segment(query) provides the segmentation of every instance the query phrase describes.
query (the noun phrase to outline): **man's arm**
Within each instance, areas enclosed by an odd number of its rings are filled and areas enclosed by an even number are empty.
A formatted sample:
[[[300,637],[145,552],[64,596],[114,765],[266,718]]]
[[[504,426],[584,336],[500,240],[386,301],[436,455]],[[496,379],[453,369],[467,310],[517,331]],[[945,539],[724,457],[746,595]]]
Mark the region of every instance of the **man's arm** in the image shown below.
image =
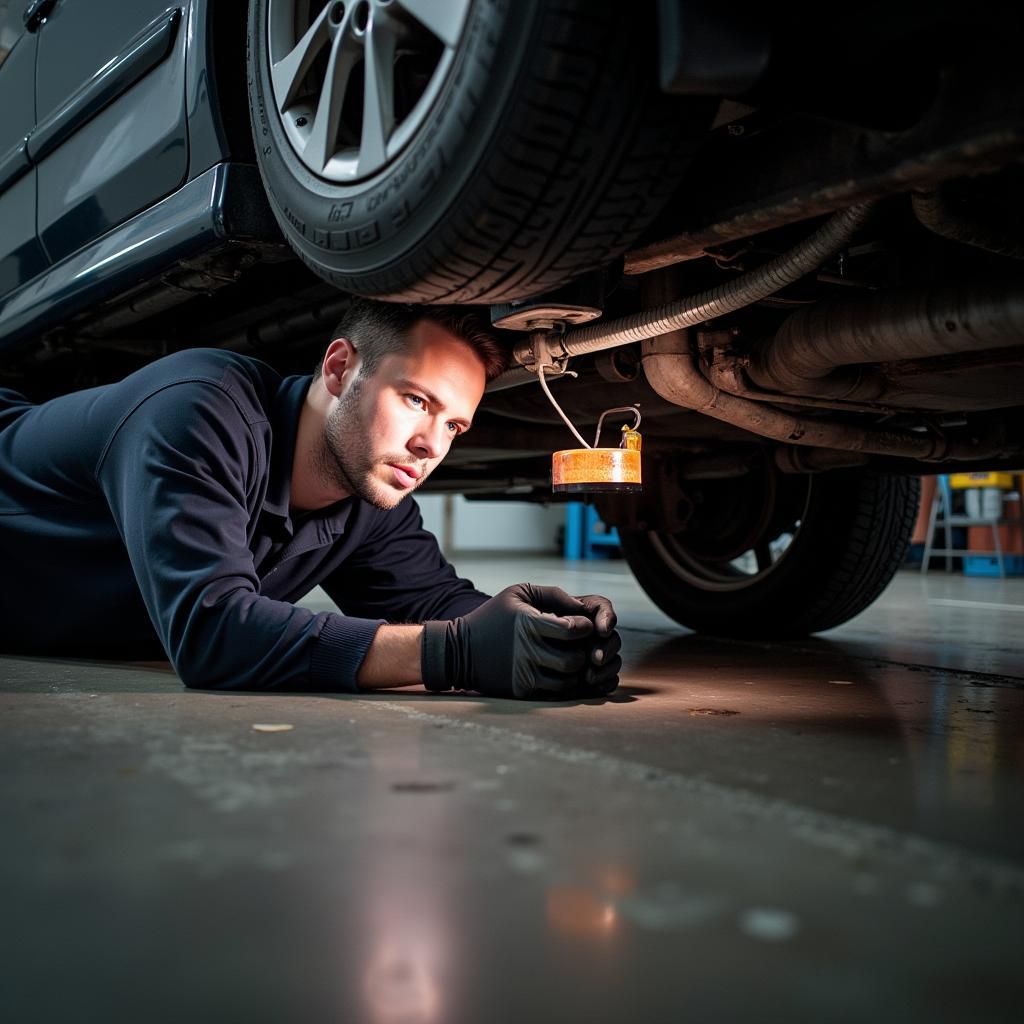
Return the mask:
[[[377,631],[357,674],[357,683],[363,689],[378,689],[411,685],[422,682],[421,665],[422,625],[383,625]]]
[[[115,431],[96,471],[127,551],[142,597],[165,651],[185,685],[204,688],[231,689],[356,691],[358,669],[384,618],[358,618],[310,610],[263,596],[248,542],[250,513],[247,502],[262,456],[232,398],[213,382],[199,380],[167,387],[145,398]]]
[[[488,600],[489,595],[476,589],[470,581],[460,578],[440,550],[435,537],[423,527],[420,511],[413,498],[408,498],[396,508],[380,512],[364,506],[359,513],[372,518],[372,525],[357,549],[320,585],[346,615],[397,623],[422,623],[429,620],[449,619],[468,613]]]

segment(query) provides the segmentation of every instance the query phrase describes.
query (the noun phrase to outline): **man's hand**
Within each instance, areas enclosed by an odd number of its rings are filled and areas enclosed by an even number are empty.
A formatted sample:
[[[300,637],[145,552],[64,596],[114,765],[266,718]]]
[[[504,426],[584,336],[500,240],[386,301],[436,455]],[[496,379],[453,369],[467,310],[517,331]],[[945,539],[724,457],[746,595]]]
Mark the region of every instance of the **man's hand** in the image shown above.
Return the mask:
[[[619,643],[610,602],[601,597],[574,598],[559,588],[521,584],[509,587],[467,615],[447,622],[426,622],[423,632],[422,669],[424,684],[435,691],[453,687],[476,690],[484,694],[522,698],[535,696],[579,693],[581,688],[607,693],[617,685]]]
[[[583,674],[584,686],[605,694],[613,692],[618,687],[618,673],[621,667],[621,658],[619,654],[621,640],[616,628],[617,618],[610,600],[599,595],[585,595],[576,598],[594,624],[595,635],[591,643],[588,662]]]

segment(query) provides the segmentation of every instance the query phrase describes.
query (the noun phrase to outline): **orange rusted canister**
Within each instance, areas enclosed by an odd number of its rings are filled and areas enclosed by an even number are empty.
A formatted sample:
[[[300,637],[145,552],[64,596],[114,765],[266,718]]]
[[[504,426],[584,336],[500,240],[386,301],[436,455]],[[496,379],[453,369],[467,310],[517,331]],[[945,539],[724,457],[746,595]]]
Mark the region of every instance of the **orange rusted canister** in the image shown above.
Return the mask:
[[[609,491],[624,492],[637,492],[641,490],[641,453],[638,449],[626,448],[595,448],[591,449],[572,449],[555,452],[552,456],[552,488],[554,492],[573,493]]]

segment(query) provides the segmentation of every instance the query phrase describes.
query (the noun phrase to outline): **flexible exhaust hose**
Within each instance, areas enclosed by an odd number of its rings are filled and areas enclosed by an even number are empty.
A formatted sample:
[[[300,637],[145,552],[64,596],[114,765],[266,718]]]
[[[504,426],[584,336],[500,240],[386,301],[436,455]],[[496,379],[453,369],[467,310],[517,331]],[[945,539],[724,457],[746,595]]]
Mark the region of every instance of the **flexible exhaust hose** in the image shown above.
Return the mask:
[[[609,349],[708,321],[766,298],[814,270],[846,245],[870,214],[873,204],[862,204],[836,213],[811,235],[788,252],[777,257],[760,267],[713,289],[626,317],[569,331],[563,338],[563,348],[570,357]],[[493,380],[486,390],[494,391],[535,380],[535,373],[515,367]]]
[[[713,289],[669,303],[658,308],[607,322],[575,329],[565,334],[564,347],[568,355],[580,355],[650,338],[676,330],[697,325],[737,310],[768,297],[814,270],[845,246],[870,215],[872,204],[862,204],[837,213],[797,246],[760,267]]]

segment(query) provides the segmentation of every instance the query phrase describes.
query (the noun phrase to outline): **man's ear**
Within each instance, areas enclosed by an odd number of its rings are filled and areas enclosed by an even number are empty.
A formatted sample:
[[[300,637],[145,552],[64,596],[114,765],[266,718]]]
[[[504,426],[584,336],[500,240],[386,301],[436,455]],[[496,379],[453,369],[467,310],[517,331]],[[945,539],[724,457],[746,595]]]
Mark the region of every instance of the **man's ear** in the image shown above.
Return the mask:
[[[341,337],[333,340],[326,350],[322,365],[322,379],[327,390],[334,397],[339,397],[347,384],[358,372],[359,364],[358,353],[349,339]]]

